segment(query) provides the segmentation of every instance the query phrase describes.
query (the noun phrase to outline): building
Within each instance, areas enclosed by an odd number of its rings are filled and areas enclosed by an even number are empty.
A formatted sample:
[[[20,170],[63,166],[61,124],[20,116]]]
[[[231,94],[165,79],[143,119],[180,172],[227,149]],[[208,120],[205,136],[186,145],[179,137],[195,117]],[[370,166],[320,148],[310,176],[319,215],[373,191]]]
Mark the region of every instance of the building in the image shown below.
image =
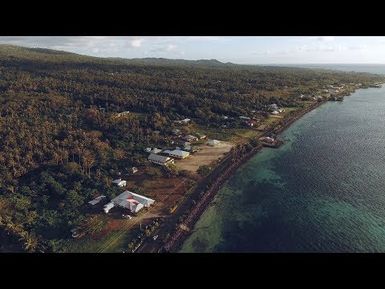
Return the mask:
[[[196,133],[196,135],[198,138],[198,139],[202,140],[200,139],[205,139],[207,136],[203,134],[199,133]]]
[[[112,183],[117,185],[118,187],[122,187],[126,186],[126,181],[121,179],[116,179],[115,181],[114,179]]]
[[[192,120],[188,118],[186,118],[182,120],[176,120],[175,123],[182,124],[187,124]]]
[[[113,199],[104,207],[104,210],[107,214],[114,206],[119,207],[130,210],[131,213],[136,213],[145,207],[149,207],[155,202],[154,200],[138,194],[128,191],[124,192]]]
[[[149,155],[148,160],[153,163],[166,166],[166,165],[175,163],[174,162],[174,160],[172,158],[155,154],[153,154],[153,153]]]
[[[181,130],[179,129],[173,129],[172,132],[174,135],[180,135],[181,134]]]
[[[163,149],[154,148],[151,150],[151,153],[157,154],[163,151],[161,150]]]
[[[189,152],[178,149],[174,149],[176,150],[165,150],[164,153],[167,154],[172,157],[180,159],[183,159],[189,156],[190,153]]]
[[[274,111],[278,110],[278,105],[274,103],[275,104],[272,104],[268,106],[269,110]]]
[[[212,146],[216,146],[220,144],[220,141],[219,140],[211,139],[212,140],[208,140],[207,145]]]
[[[150,153],[158,154],[159,153],[163,150],[161,149],[155,148],[151,148],[147,147],[145,150],[145,152]]]
[[[138,172],[138,169],[135,167],[133,167],[129,169],[129,172],[132,174],[134,174]]]
[[[145,152],[149,153],[153,150],[149,147],[147,147],[146,149],[145,147]]]
[[[103,209],[104,209],[104,212],[107,213],[115,206],[114,203],[110,202],[106,204]]]
[[[239,116],[240,119],[245,120],[249,120],[252,118],[245,116]]]
[[[259,141],[269,143],[274,143],[275,141],[275,139],[271,137],[263,137],[259,138]]]
[[[130,114],[130,111],[122,111],[124,112],[117,113],[116,116],[119,117],[120,117]]]
[[[88,202],[88,204],[92,205],[93,206],[97,204],[107,196],[104,195],[100,195],[102,196],[99,196],[96,198]]]
[[[270,113],[273,115],[277,115],[280,113],[276,110],[275,110]]]

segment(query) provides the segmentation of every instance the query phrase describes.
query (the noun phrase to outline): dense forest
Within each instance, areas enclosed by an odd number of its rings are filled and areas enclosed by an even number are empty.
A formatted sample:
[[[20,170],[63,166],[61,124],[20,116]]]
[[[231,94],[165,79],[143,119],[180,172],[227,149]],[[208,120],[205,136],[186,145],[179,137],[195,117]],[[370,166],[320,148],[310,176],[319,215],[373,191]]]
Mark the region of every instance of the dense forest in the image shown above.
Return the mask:
[[[236,117],[264,109],[268,104],[275,103],[281,106],[301,106],[298,96],[330,85],[344,83],[370,83],[384,80],[376,75],[293,68],[238,65],[211,60],[192,61],[155,59],[112,59],[83,56],[67,52],[2,45],[0,51],[0,237],[7,231],[6,238],[20,242],[20,249],[31,251],[53,251],[56,243],[70,236],[70,229],[81,222],[88,220],[82,209],[83,205],[99,192],[113,197],[118,191],[110,185],[115,172],[146,162],[146,155],[142,152],[144,147],[156,145],[167,140],[174,126],[174,121],[188,117],[201,126],[218,126],[223,115]],[[127,115],[120,116],[116,113],[130,111]]]

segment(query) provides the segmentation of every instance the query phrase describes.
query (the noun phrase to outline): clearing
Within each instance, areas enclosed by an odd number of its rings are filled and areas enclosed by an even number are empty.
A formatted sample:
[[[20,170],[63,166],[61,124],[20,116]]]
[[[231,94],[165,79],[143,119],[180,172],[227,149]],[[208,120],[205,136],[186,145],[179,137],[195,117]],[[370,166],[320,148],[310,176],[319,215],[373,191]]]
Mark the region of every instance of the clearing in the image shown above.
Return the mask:
[[[203,145],[199,146],[199,151],[191,155],[187,158],[182,160],[175,160],[175,164],[178,170],[186,170],[192,172],[196,172],[200,166],[205,165],[210,165],[215,162],[219,161],[227,152],[229,152],[234,145],[233,143],[221,141],[217,146],[213,146]]]

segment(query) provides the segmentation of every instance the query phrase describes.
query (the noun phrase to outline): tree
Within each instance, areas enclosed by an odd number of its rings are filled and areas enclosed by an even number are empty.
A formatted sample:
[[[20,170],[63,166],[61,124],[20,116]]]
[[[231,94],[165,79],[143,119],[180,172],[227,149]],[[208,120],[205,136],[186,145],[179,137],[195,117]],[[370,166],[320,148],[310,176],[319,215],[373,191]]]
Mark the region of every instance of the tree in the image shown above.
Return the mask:
[[[67,199],[67,204],[72,208],[77,208],[81,206],[84,202],[84,198],[77,192],[73,190],[71,190],[67,192],[66,201]]]
[[[207,176],[211,171],[211,168],[210,167],[206,165],[203,165],[199,167],[197,171],[197,173],[203,177]]]

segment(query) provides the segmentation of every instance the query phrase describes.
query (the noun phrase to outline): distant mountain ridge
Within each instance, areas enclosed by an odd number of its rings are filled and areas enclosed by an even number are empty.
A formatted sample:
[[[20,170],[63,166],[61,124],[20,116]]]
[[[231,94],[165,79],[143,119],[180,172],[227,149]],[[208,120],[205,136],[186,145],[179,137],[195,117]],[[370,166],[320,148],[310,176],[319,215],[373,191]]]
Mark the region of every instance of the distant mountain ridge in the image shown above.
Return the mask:
[[[79,61],[116,62],[124,64],[158,65],[190,65],[194,66],[198,65],[207,66],[216,66],[237,65],[229,62],[224,63],[214,59],[205,59],[193,60],[177,59],[157,58],[153,57],[147,58],[131,58],[133,59],[117,57],[97,57],[79,54],[71,52],[45,48],[16,46],[17,45],[0,44],[0,57],[14,57],[26,59],[34,59],[45,56],[59,58],[63,60],[69,60],[67,61],[75,60]]]
[[[323,72],[330,71],[337,71],[344,72],[336,67],[323,67],[299,65],[275,65],[237,64],[229,62],[224,63],[216,59],[204,59],[194,60],[178,59],[158,58],[154,57],[142,58],[102,57],[83,55],[66,51],[35,47],[28,47],[5,44],[0,44],[0,62],[18,66],[22,62],[31,66],[50,64],[57,64],[55,65],[65,64],[77,66],[82,65],[83,67],[91,65],[131,66],[189,67],[193,68],[226,69],[257,70],[261,72],[269,72],[282,70],[291,71],[308,71],[310,70]],[[355,73],[378,73],[378,71],[361,71]]]

